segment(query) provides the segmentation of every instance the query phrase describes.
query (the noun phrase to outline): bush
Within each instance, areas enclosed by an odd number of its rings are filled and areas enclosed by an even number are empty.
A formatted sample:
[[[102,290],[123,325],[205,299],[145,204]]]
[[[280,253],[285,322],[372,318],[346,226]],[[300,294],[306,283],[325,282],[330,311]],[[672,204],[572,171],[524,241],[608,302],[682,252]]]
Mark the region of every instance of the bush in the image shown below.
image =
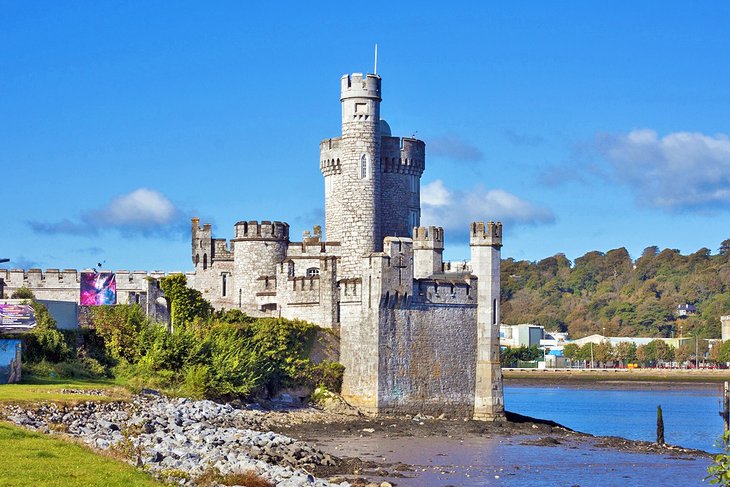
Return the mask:
[[[11,299],[23,299],[34,300],[35,298],[34,294],[29,288],[25,287],[21,287],[12,293]]]
[[[97,335],[102,338],[107,355],[117,360],[135,361],[138,356],[138,339],[141,331],[150,325],[140,305],[130,305],[98,306],[88,308],[88,322]]]
[[[56,327],[56,322],[51,316],[46,307],[37,302],[33,302],[33,306],[35,311],[37,324],[31,331],[22,336],[23,340],[23,358],[24,362],[33,363],[39,362],[43,360],[54,363],[60,362],[72,357],[72,349],[67,342],[65,337]]]
[[[345,368],[342,364],[333,361],[325,360],[320,363],[309,368],[306,374],[305,380],[314,387],[323,387],[328,390],[339,393],[341,391],[343,375]]]

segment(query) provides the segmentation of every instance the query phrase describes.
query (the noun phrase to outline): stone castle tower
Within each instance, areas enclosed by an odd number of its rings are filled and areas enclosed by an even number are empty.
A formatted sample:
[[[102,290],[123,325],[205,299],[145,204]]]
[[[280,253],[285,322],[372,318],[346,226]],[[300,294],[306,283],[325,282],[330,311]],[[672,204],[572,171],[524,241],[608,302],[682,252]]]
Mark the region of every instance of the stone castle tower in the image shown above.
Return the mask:
[[[383,250],[383,236],[410,236],[412,228],[420,225],[420,179],[425,167],[425,144],[417,139],[392,137],[388,124],[380,119],[381,79],[378,75],[356,73],[341,77],[342,133],[341,137],[327,139],[320,143],[320,168],[325,180],[325,232],[327,240],[341,242],[343,256],[339,271],[347,277],[360,274],[362,257]]]

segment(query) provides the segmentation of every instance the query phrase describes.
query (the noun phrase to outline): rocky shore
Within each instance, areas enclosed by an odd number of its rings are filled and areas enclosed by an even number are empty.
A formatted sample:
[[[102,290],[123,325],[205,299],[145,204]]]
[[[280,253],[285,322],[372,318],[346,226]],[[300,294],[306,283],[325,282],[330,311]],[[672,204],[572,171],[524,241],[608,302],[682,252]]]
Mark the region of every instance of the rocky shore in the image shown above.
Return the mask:
[[[56,433],[79,439],[94,449],[115,453],[163,480],[173,480],[182,485],[194,485],[197,479],[213,472],[219,476],[252,472],[273,484],[286,487],[339,485],[343,487],[349,486],[349,482],[333,483],[314,477],[310,471],[315,468],[336,467],[340,460],[302,441],[270,431],[261,431],[267,414],[257,409],[236,409],[232,405],[203,400],[171,399],[157,395],[138,395],[130,402],[84,402],[70,407],[49,403],[26,407],[14,405],[5,406],[2,414],[6,420],[26,428],[45,433]]]

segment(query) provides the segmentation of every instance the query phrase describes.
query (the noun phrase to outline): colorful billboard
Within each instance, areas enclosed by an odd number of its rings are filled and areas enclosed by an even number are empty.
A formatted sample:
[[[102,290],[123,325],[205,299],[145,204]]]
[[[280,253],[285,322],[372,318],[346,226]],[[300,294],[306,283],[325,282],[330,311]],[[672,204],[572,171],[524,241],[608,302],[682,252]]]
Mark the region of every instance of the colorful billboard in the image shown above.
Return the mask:
[[[81,272],[80,299],[80,306],[116,305],[116,281],[114,273],[105,273]]]
[[[36,319],[34,310],[32,305],[26,304],[6,304],[0,303],[0,332],[12,332],[27,331],[36,326]]]

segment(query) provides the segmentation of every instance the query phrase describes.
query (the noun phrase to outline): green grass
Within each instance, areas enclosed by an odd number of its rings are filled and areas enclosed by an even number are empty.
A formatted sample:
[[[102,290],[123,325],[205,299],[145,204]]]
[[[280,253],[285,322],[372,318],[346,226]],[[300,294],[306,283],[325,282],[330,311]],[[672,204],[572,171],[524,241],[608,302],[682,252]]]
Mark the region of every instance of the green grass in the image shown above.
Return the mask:
[[[135,486],[148,486],[162,485],[146,474],[129,465],[111,458],[95,454],[89,449],[81,445],[32,432],[1,422],[0,423],[0,486],[118,486],[122,487]]]
[[[103,401],[125,400],[130,397],[129,391],[122,387],[119,382],[105,379],[77,379],[41,378],[27,375],[20,384],[6,384],[0,385],[0,405],[9,403],[24,404],[44,401],[62,403],[76,403],[88,400]],[[62,394],[61,389],[102,389],[108,392],[108,396],[98,396],[79,394]]]

